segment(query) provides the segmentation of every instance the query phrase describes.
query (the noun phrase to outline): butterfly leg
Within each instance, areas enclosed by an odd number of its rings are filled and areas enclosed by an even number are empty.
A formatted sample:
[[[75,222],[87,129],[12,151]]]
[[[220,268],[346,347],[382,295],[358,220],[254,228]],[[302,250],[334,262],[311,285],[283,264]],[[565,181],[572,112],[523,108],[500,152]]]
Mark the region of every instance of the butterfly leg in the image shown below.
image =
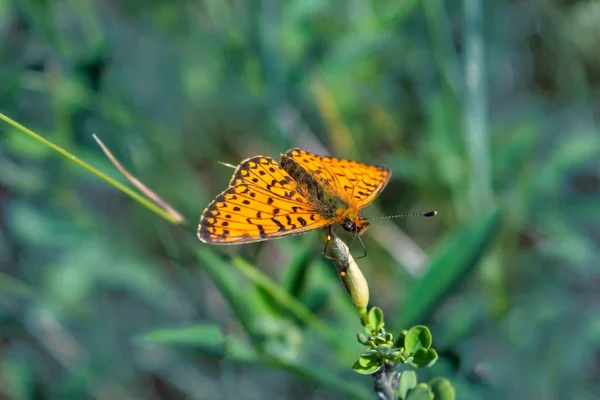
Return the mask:
[[[327,250],[332,237],[332,229],[331,225],[328,225],[326,229],[327,240],[324,247],[322,256],[327,259],[333,259],[333,257],[327,255]]]
[[[359,234],[357,232],[356,236],[358,239],[360,243],[364,253],[362,256],[355,258],[358,259],[365,258],[367,255],[367,251],[365,246]]]
[[[337,258],[329,255],[327,254],[327,250],[331,241],[332,241],[333,236],[333,232],[332,225],[328,225],[330,226],[327,226],[327,239],[323,252],[322,256],[327,259],[333,261],[334,263],[338,263],[339,262]]]
[[[341,276],[345,276],[348,268],[347,261],[349,259],[349,255],[347,255],[341,259],[336,257],[331,256],[327,254],[327,250],[330,242],[332,241],[333,235],[333,229],[330,224],[327,228],[327,240],[323,252],[323,257],[333,262],[336,268]],[[350,250],[346,248],[347,252]],[[336,239],[339,240],[341,239]]]

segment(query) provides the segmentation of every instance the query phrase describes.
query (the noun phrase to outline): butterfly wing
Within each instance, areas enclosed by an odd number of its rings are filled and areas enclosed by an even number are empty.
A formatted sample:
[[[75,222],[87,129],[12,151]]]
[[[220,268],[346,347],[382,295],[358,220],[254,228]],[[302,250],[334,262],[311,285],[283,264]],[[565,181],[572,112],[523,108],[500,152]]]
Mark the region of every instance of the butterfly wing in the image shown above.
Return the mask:
[[[324,217],[318,210],[318,205],[313,204],[293,179],[272,158],[257,156],[245,160],[238,166],[231,179],[229,188],[217,196],[202,213],[197,235],[202,242],[214,244],[235,244],[255,242],[296,234],[320,228],[329,225],[332,221]]]
[[[386,185],[392,173],[387,168],[379,166],[365,164],[358,162],[317,155],[308,152],[300,149],[294,148],[285,153],[282,158],[289,157],[314,176],[321,185],[331,188],[343,199],[356,204],[359,209],[372,202]]]

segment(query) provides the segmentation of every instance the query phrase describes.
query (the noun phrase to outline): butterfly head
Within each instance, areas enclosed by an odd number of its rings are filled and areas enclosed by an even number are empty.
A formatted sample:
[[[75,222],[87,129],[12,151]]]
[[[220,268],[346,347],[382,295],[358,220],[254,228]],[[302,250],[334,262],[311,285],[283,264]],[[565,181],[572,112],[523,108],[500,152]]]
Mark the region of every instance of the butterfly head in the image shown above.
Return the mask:
[[[354,233],[362,234],[369,227],[369,222],[364,219],[357,214],[354,218],[348,217],[343,220],[341,224],[344,230]]]

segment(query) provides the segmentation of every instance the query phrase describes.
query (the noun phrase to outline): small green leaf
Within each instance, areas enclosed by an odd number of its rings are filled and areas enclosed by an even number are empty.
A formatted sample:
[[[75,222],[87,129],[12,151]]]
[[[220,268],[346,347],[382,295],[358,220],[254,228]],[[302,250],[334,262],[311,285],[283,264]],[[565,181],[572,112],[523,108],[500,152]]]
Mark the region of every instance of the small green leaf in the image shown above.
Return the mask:
[[[386,341],[384,338],[378,336],[377,335],[374,339],[375,344],[380,345],[381,345],[387,342]]]
[[[365,366],[361,365],[360,360],[356,362],[355,362],[352,368],[355,371],[360,374],[368,375],[373,373],[377,371],[381,368],[381,364],[373,363],[369,364]]]
[[[408,330],[402,330],[398,336],[398,337],[395,344],[398,347],[404,347],[404,344],[406,336],[408,332]]]
[[[379,353],[379,354],[384,355],[391,353],[392,349],[392,347],[386,344],[381,344],[377,349]]]
[[[409,329],[404,341],[404,346],[409,354],[415,354],[419,349],[423,349],[428,350],[431,346],[432,342],[432,338],[431,334],[429,330],[426,326],[418,325]]]
[[[372,307],[368,314],[369,322],[374,332],[378,332],[384,327],[383,313],[381,309],[377,307]]]
[[[430,400],[434,399],[434,395],[426,384],[422,383],[417,385],[414,389],[410,390],[407,395],[406,400]]]
[[[382,363],[380,357],[376,352],[372,353],[367,352],[362,354],[357,362],[362,366],[365,367],[375,364],[379,365]]]
[[[438,357],[437,353],[434,349],[430,349],[426,350],[421,348],[414,354],[414,359],[412,360],[412,364],[417,367],[421,368],[426,367],[431,367],[436,362]]]
[[[366,351],[361,355],[366,357],[371,355],[378,354],[377,350],[373,349],[370,349]]]
[[[367,345],[368,339],[365,335],[359,332],[358,334],[357,332],[357,338],[360,343],[364,345]]]
[[[402,400],[406,399],[408,392],[417,386],[417,377],[415,372],[411,370],[406,371],[402,372],[399,382],[398,388],[396,393]]]
[[[368,316],[369,320],[369,324],[372,328],[375,331],[379,330],[383,325],[383,313],[381,309],[377,307],[372,307],[369,311]]]
[[[431,380],[428,384],[430,388],[434,395],[435,400],[455,400],[455,391],[449,380],[441,377],[438,377]]]

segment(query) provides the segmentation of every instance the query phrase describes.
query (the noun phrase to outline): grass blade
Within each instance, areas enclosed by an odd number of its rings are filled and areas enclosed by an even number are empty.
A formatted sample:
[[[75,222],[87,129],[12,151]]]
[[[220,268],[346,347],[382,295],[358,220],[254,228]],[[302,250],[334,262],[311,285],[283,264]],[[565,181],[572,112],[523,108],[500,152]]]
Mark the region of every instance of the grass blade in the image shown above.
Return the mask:
[[[217,355],[225,355],[225,341],[218,326],[213,324],[198,324],[182,328],[164,329],[153,330],[138,336],[138,340],[148,343],[171,345],[176,345],[196,348],[206,353]]]
[[[149,200],[121,183],[106,175],[97,169],[93,167],[57,145],[45,139],[31,130],[22,125],[0,112],[0,119],[42,144],[50,148],[69,160],[101,179],[130,197],[151,211],[157,214],[166,220],[176,225],[181,222],[164,210]]]

